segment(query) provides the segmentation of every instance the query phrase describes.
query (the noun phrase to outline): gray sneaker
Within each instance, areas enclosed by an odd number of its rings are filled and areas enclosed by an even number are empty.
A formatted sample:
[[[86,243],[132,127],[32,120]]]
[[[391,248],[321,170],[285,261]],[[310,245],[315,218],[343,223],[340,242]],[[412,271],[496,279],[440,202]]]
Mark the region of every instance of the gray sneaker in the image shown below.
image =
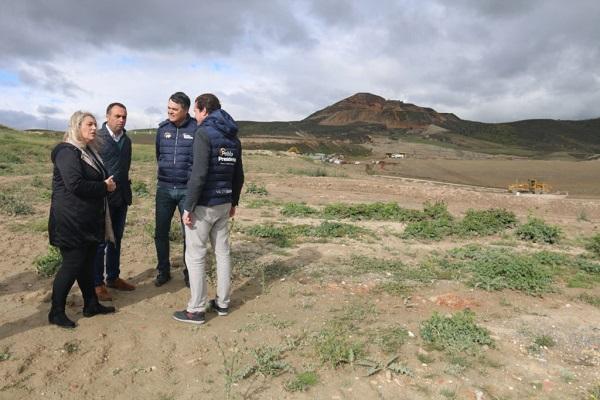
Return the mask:
[[[173,314],[173,319],[177,320],[177,321],[189,323],[199,325],[205,323],[205,313],[201,312],[191,313],[186,310],[178,311]]]
[[[220,307],[218,305],[216,299],[211,299],[209,303],[211,309],[217,312],[219,316],[224,316],[228,315],[228,308]]]

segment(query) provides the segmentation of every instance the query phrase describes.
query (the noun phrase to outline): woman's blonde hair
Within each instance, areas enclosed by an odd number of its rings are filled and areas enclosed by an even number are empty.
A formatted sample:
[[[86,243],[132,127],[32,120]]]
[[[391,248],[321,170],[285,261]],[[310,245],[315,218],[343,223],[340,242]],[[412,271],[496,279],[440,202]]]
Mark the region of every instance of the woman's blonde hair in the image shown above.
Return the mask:
[[[70,118],[68,127],[62,140],[78,144],[80,148],[81,147],[85,147],[86,145],[82,138],[81,131],[81,127],[83,120],[87,117],[91,117],[96,121],[95,117],[92,113],[85,111],[79,111],[75,112]],[[100,145],[98,135],[92,142],[87,145],[95,150],[98,150]]]

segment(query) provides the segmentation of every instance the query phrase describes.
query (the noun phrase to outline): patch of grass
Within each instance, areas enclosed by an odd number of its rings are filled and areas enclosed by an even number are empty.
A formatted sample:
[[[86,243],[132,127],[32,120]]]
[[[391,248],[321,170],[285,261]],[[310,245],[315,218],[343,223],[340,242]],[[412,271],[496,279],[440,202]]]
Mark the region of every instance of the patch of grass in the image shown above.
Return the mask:
[[[0,354],[0,362],[9,360],[11,358],[11,354],[8,347],[5,347]]]
[[[587,293],[583,293],[578,296],[579,300],[596,307],[600,308],[600,296]]]
[[[387,354],[393,354],[398,353],[403,344],[405,343],[408,338],[408,333],[406,329],[401,327],[395,327],[391,327],[379,328],[370,334],[372,343],[377,344],[381,351]]]
[[[389,203],[377,202],[368,204],[355,204],[333,203],[326,206],[321,212],[321,216],[325,218],[336,219],[371,220],[388,220],[401,222],[422,220],[424,216],[422,211],[402,208],[396,203]]]
[[[453,222],[451,219],[442,218],[440,219],[426,220],[409,223],[405,228],[400,238],[407,239],[441,240],[452,233],[454,229]]]
[[[416,356],[419,361],[424,364],[430,364],[434,362],[436,360],[435,359],[432,355],[422,352],[417,352]]]
[[[357,342],[344,326],[338,323],[330,323],[315,336],[314,343],[314,349],[320,361],[324,364],[328,365],[333,368],[336,368],[343,364],[353,364],[364,352],[364,344]]]
[[[271,242],[280,247],[287,247],[291,245],[291,237],[288,232],[284,227],[277,226],[270,224],[263,224],[259,225],[254,225],[245,229],[244,232],[249,235],[262,238],[267,239]]]
[[[282,352],[279,348],[267,346],[262,346],[251,350],[251,354],[254,358],[255,363],[254,368],[254,372],[264,376],[278,376],[289,369],[289,365],[285,362],[281,360]]]
[[[304,203],[298,203],[290,202],[284,204],[281,210],[281,214],[285,216],[292,217],[304,217],[314,215],[318,213],[318,210],[313,208],[309,206]]]
[[[591,388],[587,391],[585,395],[584,400],[600,400],[600,385],[595,385],[595,386]]]
[[[502,209],[493,209],[481,210],[468,210],[465,216],[455,227],[455,233],[460,236],[480,236],[496,234],[515,225],[517,221],[515,214],[513,212]]]
[[[584,288],[589,289],[593,288],[596,280],[594,276],[579,270],[576,274],[568,278],[567,283],[567,287],[574,288]]]
[[[561,239],[562,233],[561,229],[559,227],[546,224],[541,218],[529,217],[528,222],[518,227],[515,233],[521,240],[530,241],[536,243],[545,243],[552,244],[556,243]]]
[[[593,253],[596,257],[600,257],[600,234],[596,234],[588,239],[585,248],[589,251]]]
[[[580,270],[586,272],[590,274],[600,274],[600,263],[596,262],[594,262],[586,258],[581,257],[577,257],[574,262],[575,266]]]
[[[246,189],[245,193],[247,194],[251,194],[261,196],[267,196],[269,193],[264,184],[259,184],[252,182],[251,182],[246,185]]]
[[[4,192],[0,192],[0,211],[4,214],[11,216],[28,215],[33,214],[34,210],[32,206],[21,199],[13,195]]]
[[[483,345],[494,346],[494,342],[490,337],[489,332],[484,328],[479,327],[474,320],[475,314],[469,310],[456,313],[450,317],[442,316],[436,312],[427,320],[422,323],[420,331],[421,337],[435,348],[439,350],[444,350],[453,353],[462,352],[473,353],[478,347]]]
[[[318,374],[314,371],[305,371],[296,374],[293,379],[289,380],[284,386],[287,391],[293,392],[306,391],[310,387],[316,385],[318,382]]]
[[[533,340],[533,342],[536,346],[548,348],[552,347],[556,345],[556,342],[551,336],[543,334],[545,335],[540,335],[536,336]]]
[[[451,399],[452,400],[457,399],[457,395],[456,390],[452,389],[444,388],[440,390],[440,395],[447,399]]]
[[[505,249],[485,248],[478,246],[468,245],[449,252],[449,257],[439,262],[443,267],[468,273],[467,283],[471,285],[488,291],[510,289],[521,291],[533,295],[537,295],[552,291],[553,275],[547,266],[531,255],[523,254]]]
[[[249,208],[254,209],[265,207],[271,207],[280,205],[279,201],[276,201],[265,198],[253,198],[255,199],[251,199],[245,203],[245,207]]]
[[[293,240],[299,237],[311,237],[325,239],[341,237],[347,237],[356,238],[363,234],[371,233],[366,229],[349,224],[328,221],[324,221],[317,226],[303,225],[286,225],[262,224],[250,226],[244,229],[244,233],[253,236],[267,239],[279,247],[286,247],[290,246]]]
[[[138,197],[145,197],[149,196],[149,191],[148,187],[146,183],[142,181],[133,181],[131,185],[131,189],[134,195]]]
[[[63,345],[63,349],[66,353],[71,354],[77,353],[80,349],[80,341],[76,340],[70,340],[72,341],[68,341]]]
[[[48,251],[46,255],[40,256],[34,260],[34,264],[36,268],[37,273],[42,276],[47,277],[54,276],[60,266],[62,262],[62,257],[58,248],[53,246],[49,246]]]

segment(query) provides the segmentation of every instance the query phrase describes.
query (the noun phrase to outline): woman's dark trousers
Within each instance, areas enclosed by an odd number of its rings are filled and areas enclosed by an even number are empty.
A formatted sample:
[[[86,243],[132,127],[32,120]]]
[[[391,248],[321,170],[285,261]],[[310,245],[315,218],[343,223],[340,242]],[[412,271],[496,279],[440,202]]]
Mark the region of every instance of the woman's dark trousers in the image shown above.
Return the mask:
[[[63,261],[54,279],[52,297],[52,308],[51,313],[64,313],[67,296],[76,280],[81,290],[84,302],[84,307],[98,303],[93,283],[93,265],[97,247],[97,243],[90,242],[75,248],[60,248]]]

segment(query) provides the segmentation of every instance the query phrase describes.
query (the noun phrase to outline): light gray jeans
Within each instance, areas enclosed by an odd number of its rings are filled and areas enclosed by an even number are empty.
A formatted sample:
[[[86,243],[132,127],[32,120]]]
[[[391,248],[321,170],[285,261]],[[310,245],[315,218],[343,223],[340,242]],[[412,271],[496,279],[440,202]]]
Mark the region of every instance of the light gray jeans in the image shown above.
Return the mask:
[[[185,226],[185,236],[186,246],[185,259],[189,275],[191,297],[187,307],[187,312],[204,312],[207,304],[206,259],[209,239],[215,252],[216,260],[217,286],[217,306],[227,308],[230,300],[231,278],[231,269],[228,220],[232,204],[228,203],[209,207],[198,206],[193,210],[194,222],[192,227]]]

